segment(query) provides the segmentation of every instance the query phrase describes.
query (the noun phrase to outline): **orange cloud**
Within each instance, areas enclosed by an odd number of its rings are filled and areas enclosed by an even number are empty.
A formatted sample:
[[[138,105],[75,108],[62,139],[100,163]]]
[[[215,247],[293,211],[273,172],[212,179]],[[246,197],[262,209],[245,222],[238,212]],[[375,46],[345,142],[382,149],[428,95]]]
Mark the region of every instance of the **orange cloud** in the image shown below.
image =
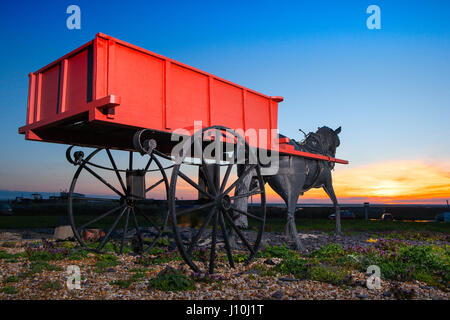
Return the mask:
[[[386,161],[388,162],[377,163],[359,167],[340,168],[333,173],[333,182],[336,194],[341,201],[344,200],[358,199],[358,202],[365,201],[391,203],[395,203],[421,202],[433,202],[433,201],[442,203],[443,199],[450,198],[450,163],[437,164],[420,161]],[[314,189],[305,193],[304,198],[311,199],[327,199],[326,194],[320,189]],[[269,195],[270,199],[276,200],[276,196],[271,189]]]

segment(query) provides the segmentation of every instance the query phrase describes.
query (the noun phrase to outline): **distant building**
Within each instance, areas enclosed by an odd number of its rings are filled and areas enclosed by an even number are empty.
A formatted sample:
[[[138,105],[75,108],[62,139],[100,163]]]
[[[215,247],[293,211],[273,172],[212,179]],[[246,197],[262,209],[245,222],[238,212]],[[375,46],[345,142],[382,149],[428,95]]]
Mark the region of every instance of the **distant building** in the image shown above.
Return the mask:
[[[84,199],[86,195],[78,193],[73,193],[72,196],[74,198],[80,199]],[[68,197],[69,193],[67,192],[60,192],[60,199],[68,199]]]
[[[42,201],[43,198],[41,194],[37,193],[34,193],[32,194],[34,201]]]

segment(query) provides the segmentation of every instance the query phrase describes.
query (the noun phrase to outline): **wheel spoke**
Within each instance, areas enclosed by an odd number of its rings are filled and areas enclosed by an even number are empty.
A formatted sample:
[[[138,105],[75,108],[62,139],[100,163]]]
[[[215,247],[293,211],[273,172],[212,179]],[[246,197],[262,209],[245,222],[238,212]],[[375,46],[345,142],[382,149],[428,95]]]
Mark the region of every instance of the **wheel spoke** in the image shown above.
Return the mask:
[[[141,210],[136,207],[136,210],[140,212],[138,213],[141,214],[147,222],[151,224],[154,228],[158,230],[158,234],[162,234],[163,231],[145,214]]]
[[[124,197],[124,195],[114,187],[106,181],[95,172],[91,169],[85,165],[84,168],[95,177],[104,184],[117,194],[122,197]]]
[[[191,242],[187,250],[187,253],[190,255],[195,245],[201,237],[201,236],[205,230],[216,210],[217,209],[213,208],[208,215],[200,228],[197,232],[195,236],[191,240]]]
[[[237,185],[242,182],[242,181],[245,177],[248,174],[257,166],[255,165],[250,165],[250,166],[246,168],[239,178],[223,192],[223,194],[227,194]]]
[[[233,163],[230,163],[227,167],[227,168],[224,178],[222,182],[222,184],[220,188],[220,193],[222,193],[225,187],[232,169]]]
[[[141,233],[139,229],[139,224],[138,226],[137,218],[135,213],[134,206],[131,210],[133,218],[133,220],[137,235],[138,235],[138,239],[141,250],[142,252],[143,250],[143,241]]]
[[[97,248],[97,251],[101,251],[101,250],[109,238],[112,232],[116,227],[117,225],[127,208],[124,208],[116,219],[111,227],[108,231],[104,238],[102,240],[100,244]]]
[[[123,233],[121,241],[120,252],[121,255],[123,252],[124,243],[126,234],[128,230],[128,223],[129,219],[130,209],[128,208],[126,215],[124,228],[123,229]]]
[[[210,191],[214,194],[216,194],[217,190],[216,189],[213,181],[209,174],[208,170],[206,168],[206,164],[205,160],[203,156],[202,149],[198,139],[194,139],[194,150],[197,148],[199,151],[201,155],[201,159],[202,165],[200,168],[206,180],[208,187],[209,191]],[[194,154],[195,156],[195,151]]]
[[[239,229],[233,222],[231,218],[228,214],[227,212],[224,212],[226,220],[228,221],[231,226],[235,231],[241,239],[242,241],[252,254],[254,254],[254,251],[250,244],[249,244],[247,240]]]
[[[198,191],[206,196],[211,199],[215,198],[205,190],[198,185],[187,176],[183,173],[180,171],[179,170],[178,174],[181,178],[187,182],[192,186],[198,190]]]
[[[163,182],[164,182],[164,178],[161,179],[153,185],[145,190],[145,193],[149,192],[151,190],[156,187]]]
[[[234,268],[235,267],[233,258],[230,244],[227,231],[222,212],[220,212],[219,215],[219,219],[222,232],[224,238],[225,246],[226,251],[230,266],[230,267]]]
[[[236,199],[249,197],[255,195],[260,194],[263,192],[260,190],[256,191],[252,191],[248,193],[244,194],[237,195],[233,196],[230,197],[230,200],[232,200]]]
[[[122,187],[124,193],[126,193],[127,188],[126,187],[120,174],[120,172],[119,172],[115,162],[109,149],[106,149],[107,154],[115,172],[118,179]]]
[[[146,167],[145,165],[144,171],[147,171],[151,164],[153,160],[152,156],[151,158],[150,156],[149,162],[148,160]]]
[[[231,210],[232,210],[239,213],[244,215],[250,218],[256,219],[256,220],[260,221],[264,221],[264,219],[260,217],[254,215],[239,209],[235,207],[231,206]]]
[[[216,253],[217,230],[218,218],[218,214],[217,210],[215,210],[213,227],[212,234],[212,239],[210,253],[209,273],[211,274],[214,273],[214,264]]]
[[[78,228],[77,229],[77,230],[81,230],[94,223],[100,220],[114,212],[120,209],[121,209],[127,205],[124,205],[114,208],[99,216],[84,224]]]
[[[214,185],[213,181],[210,176],[205,164],[203,164],[200,168],[200,169],[203,174],[203,175],[206,179],[207,185],[209,190],[212,191],[213,194],[216,194],[216,189]]]

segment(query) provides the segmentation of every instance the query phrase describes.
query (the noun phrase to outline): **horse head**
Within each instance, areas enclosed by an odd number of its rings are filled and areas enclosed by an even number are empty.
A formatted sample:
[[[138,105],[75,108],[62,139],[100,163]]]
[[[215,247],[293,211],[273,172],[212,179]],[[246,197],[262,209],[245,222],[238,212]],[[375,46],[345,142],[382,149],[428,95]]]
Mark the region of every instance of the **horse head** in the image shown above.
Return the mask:
[[[341,131],[341,127],[340,127],[335,130],[325,126],[319,128],[318,129],[315,134],[318,136],[322,148],[322,152],[333,157],[335,157],[337,147],[340,145],[340,140],[338,136],[338,135]]]

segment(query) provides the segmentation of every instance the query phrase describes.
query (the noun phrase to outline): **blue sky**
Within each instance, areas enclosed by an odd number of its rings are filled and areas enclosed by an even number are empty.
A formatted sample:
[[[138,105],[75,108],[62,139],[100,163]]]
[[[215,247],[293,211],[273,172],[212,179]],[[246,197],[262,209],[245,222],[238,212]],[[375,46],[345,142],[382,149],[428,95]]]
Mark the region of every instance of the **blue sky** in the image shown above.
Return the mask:
[[[2,117],[0,129],[0,189],[29,190],[43,185],[45,190],[67,188],[74,169],[63,159],[66,146],[26,141],[16,130],[25,123],[28,82],[27,75],[93,38],[98,31],[188,64],[263,93],[285,97],[279,108],[278,126],[281,133],[297,139],[301,138],[298,127],[308,132],[322,125],[333,127],[342,126],[341,145],[336,156],[350,160],[350,166],[356,167],[389,161],[416,160],[450,164],[449,136],[450,100],[450,1],[371,1],[47,1],[2,1],[0,5],[0,33],[4,49],[0,51],[0,106]],[[67,30],[66,25],[66,7],[76,3],[81,9],[81,30]],[[366,28],[367,8],[372,3],[381,8],[381,30],[370,30]]]

